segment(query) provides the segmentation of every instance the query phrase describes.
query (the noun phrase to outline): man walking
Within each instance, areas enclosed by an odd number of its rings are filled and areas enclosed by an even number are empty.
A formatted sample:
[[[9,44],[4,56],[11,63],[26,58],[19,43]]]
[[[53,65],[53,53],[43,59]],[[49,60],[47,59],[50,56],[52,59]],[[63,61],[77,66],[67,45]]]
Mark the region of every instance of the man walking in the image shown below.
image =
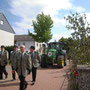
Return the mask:
[[[40,59],[39,54],[35,51],[35,47],[33,46],[31,46],[30,49],[31,56],[32,64],[32,84],[30,85],[34,85],[34,84],[36,80],[37,68],[39,65]]]
[[[9,77],[8,76],[8,74],[6,70],[6,66],[8,62],[8,51],[6,51],[4,46],[2,44],[0,54],[0,79],[3,79],[3,72],[5,74],[5,78]]]
[[[16,67],[15,67],[19,77],[20,81],[20,89],[18,90],[25,90],[27,87],[27,83],[25,79],[25,78],[27,74],[27,70],[29,75],[30,74],[31,66],[31,59],[29,55],[25,52],[25,47],[26,46],[22,45],[20,47],[20,52],[17,54],[16,59]]]
[[[10,62],[12,70],[12,77],[14,81],[16,78],[15,70],[14,69],[16,62],[16,55],[18,52],[18,45],[17,47],[15,44],[14,49],[15,50],[11,51],[10,58]]]

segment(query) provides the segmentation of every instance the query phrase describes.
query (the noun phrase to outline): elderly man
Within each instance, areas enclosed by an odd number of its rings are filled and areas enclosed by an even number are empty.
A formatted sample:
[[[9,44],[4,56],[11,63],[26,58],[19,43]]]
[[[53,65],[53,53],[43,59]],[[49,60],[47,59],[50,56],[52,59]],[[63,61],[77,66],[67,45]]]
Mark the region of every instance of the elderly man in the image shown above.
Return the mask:
[[[15,70],[14,69],[16,61],[16,56],[19,51],[18,50],[18,46],[14,45],[14,48],[12,52],[11,50],[10,58],[10,62],[12,70],[12,77],[14,81],[16,78]]]
[[[6,51],[4,46],[2,44],[0,54],[0,79],[3,79],[3,72],[5,74],[5,78],[7,78],[8,74],[6,70],[6,66],[8,62],[8,51]]]
[[[17,54],[16,59],[16,66],[15,67],[19,77],[20,81],[20,90],[25,90],[27,87],[27,81],[26,83],[25,77],[28,75],[26,74],[30,74],[31,66],[31,59],[29,55],[25,52],[25,47],[26,46],[22,45],[20,47],[20,52]],[[27,73],[27,72],[28,72],[29,73]]]

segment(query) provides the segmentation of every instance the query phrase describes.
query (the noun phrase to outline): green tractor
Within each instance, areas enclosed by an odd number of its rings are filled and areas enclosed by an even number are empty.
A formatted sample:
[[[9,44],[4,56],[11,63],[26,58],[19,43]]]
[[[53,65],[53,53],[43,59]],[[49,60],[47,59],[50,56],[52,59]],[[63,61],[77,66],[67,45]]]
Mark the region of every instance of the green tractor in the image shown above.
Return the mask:
[[[46,67],[48,65],[52,65],[57,64],[58,69],[59,68],[63,68],[62,67],[66,66],[66,58],[67,60],[66,55],[66,50],[62,50],[62,43],[60,42],[50,42],[52,43],[48,43],[47,52],[47,53],[42,55],[41,58],[41,67]]]

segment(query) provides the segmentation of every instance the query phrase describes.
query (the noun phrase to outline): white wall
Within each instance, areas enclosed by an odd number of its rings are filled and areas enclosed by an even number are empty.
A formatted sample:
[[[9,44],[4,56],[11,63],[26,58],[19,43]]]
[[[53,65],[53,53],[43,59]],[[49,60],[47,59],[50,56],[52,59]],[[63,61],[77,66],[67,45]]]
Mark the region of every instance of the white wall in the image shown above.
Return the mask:
[[[22,45],[25,43],[26,50],[29,50],[31,46],[35,46],[35,42],[33,41],[17,41],[16,43],[19,49],[21,44]],[[20,45],[17,44],[21,43],[20,44]]]
[[[27,50],[29,50],[31,46],[34,46],[36,51],[39,51],[37,52],[42,53],[42,43],[40,43],[33,41],[17,41],[16,44],[20,50],[20,45],[24,44],[22,45],[24,45],[25,42],[26,51]],[[18,46],[18,44],[19,44],[19,45]]]
[[[40,53],[42,53],[42,43],[35,42],[35,50],[39,52]]]
[[[7,32],[0,29],[0,47],[2,45],[9,46],[14,45],[14,34],[12,33]]]

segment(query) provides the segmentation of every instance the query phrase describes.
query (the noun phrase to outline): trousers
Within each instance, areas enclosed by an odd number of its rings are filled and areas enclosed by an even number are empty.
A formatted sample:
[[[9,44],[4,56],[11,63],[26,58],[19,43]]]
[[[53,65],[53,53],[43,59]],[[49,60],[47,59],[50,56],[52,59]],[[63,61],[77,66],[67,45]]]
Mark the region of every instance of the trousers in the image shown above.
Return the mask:
[[[32,67],[32,79],[34,80],[31,80],[35,82],[36,80],[37,69],[38,68]]]
[[[25,90],[27,88],[27,84],[28,84],[26,81],[24,76],[22,75],[19,76],[20,84],[20,89],[18,90]]]

